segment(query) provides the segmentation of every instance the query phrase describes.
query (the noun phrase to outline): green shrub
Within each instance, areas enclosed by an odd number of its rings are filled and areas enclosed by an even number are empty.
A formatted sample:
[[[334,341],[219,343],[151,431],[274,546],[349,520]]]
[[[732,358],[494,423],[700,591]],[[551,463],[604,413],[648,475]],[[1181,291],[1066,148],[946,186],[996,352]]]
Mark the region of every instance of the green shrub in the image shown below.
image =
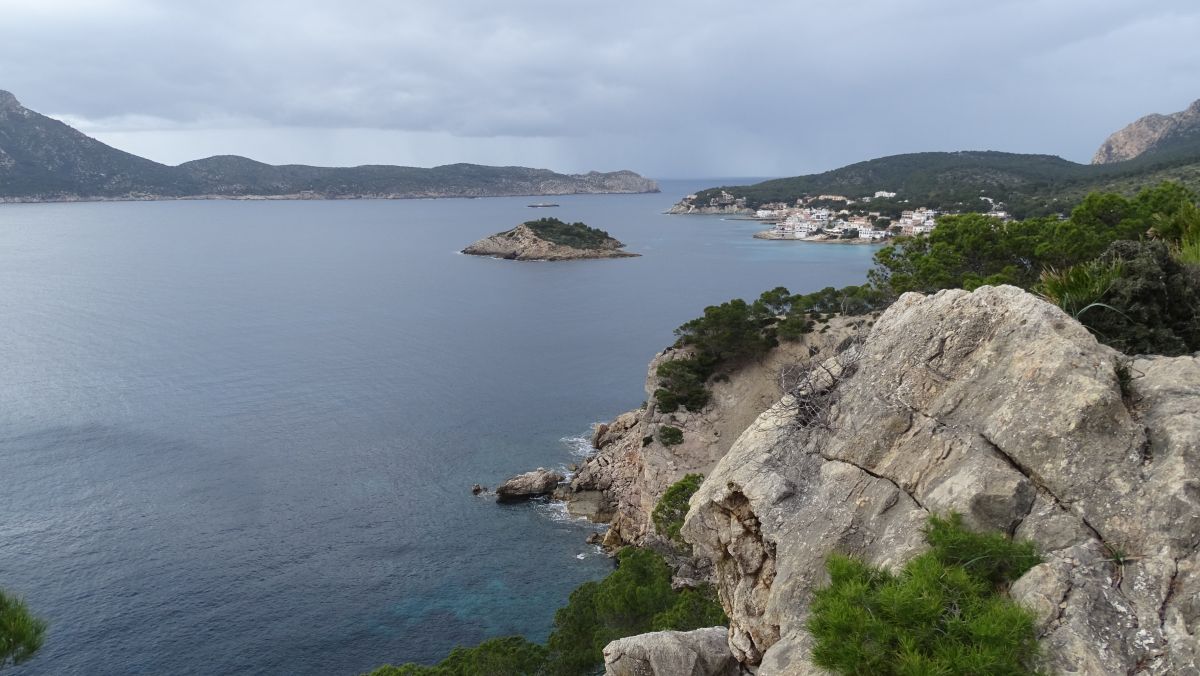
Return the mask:
[[[671,588],[671,572],[661,556],[651,550],[628,548],[618,554],[619,568],[602,581],[586,583],[573,592],[567,605],[556,613],[554,630],[547,644],[550,652],[548,672],[552,674],[573,675],[593,673],[602,662],[602,648],[614,639],[655,630],[686,630],[723,624],[728,620],[712,598],[711,591],[676,591]]]
[[[706,388],[705,383],[712,371],[711,363],[699,356],[691,356],[686,358],[671,360],[660,364],[656,370],[660,387],[655,391],[654,396],[659,411],[669,413],[683,407],[690,411],[700,411],[710,399],[710,393]]]
[[[1091,310],[1100,311],[1119,312],[1114,308],[1101,302],[1112,288],[1123,272],[1123,263],[1119,258],[1104,262],[1098,259],[1072,266],[1063,270],[1048,268],[1042,272],[1039,285],[1035,288],[1039,294],[1078,320],[1083,313]]]
[[[683,631],[725,625],[729,622],[717,598],[715,589],[709,585],[698,589],[684,589],[679,592],[674,604],[669,608],[654,616],[651,622],[651,631],[664,631],[668,630]]]
[[[1187,235],[1181,240],[1178,248],[1175,253],[1175,257],[1178,263],[1195,266],[1200,266],[1200,231]]]
[[[656,504],[651,516],[657,530],[662,535],[679,544],[684,544],[680,531],[689,507],[689,502],[692,496],[699,488],[704,478],[702,474],[692,473],[687,475],[667,488]]]
[[[682,444],[684,436],[681,429],[671,426],[663,426],[658,433],[658,440],[665,446],[672,446]]]
[[[775,320],[759,306],[748,304],[743,299],[734,299],[721,304],[705,308],[703,316],[685,323],[676,329],[680,345],[693,347],[701,358],[714,364],[753,357],[762,354],[775,345],[775,339],[771,333],[763,331],[764,327]]]
[[[44,621],[31,615],[23,601],[0,591],[0,667],[20,664],[30,659],[42,646],[47,625]]]
[[[808,627],[815,639],[812,658],[816,664],[839,674],[877,674],[882,676],[908,674],[1030,674],[1038,649],[1033,615],[1004,596],[1002,588],[1039,561],[1030,543],[1015,543],[1000,534],[979,534],[966,531],[957,515],[946,519],[931,518],[925,533],[932,550],[912,560],[896,575],[842,555],[831,555],[827,564],[832,583],[814,594]]]
[[[431,666],[413,664],[379,667],[370,676],[578,676],[596,673],[603,663],[602,649],[612,640],[650,631],[671,630],[683,631],[726,624],[728,620],[710,587],[677,591],[671,588],[671,570],[660,555],[648,549],[627,548],[618,553],[618,568],[603,580],[584,583],[571,594],[567,604],[556,612],[553,630],[545,648],[519,637],[507,637],[488,640],[475,647],[454,649],[444,661]]]
[[[1101,311],[1087,315],[1087,325],[1101,341],[1127,354],[1154,354],[1179,355],[1200,350],[1200,267],[1182,264],[1173,258],[1168,244],[1160,241],[1119,241],[1111,244],[1099,260],[1103,263],[1121,262],[1121,275],[1115,280],[1104,298],[1105,304],[1114,308],[1119,312]]]
[[[458,647],[451,651],[448,657],[436,665],[428,666],[409,663],[399,666],[383,666],[371,672],[370,676],[532,676],[543,673],[547,665],[547,649],[518,636],[511,636],[488,640],[474,647]]]
[[[1031,541],[1014,541],[1001,533],[978,533],[970,531],[963,525],[961,515],[952,512],[946,520],[933,515],[929,518],[925,531],[926,538],[938,560],[949,566],[957,566],[965,569],[975,577],[986,581],[995,588],[1017,579],[1042,561]]]

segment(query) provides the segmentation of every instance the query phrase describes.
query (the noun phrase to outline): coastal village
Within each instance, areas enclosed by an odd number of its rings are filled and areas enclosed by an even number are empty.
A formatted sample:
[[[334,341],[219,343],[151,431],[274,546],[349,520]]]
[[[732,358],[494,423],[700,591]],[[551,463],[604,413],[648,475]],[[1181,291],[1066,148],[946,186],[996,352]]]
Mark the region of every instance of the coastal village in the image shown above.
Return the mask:
[[[815,242],[858,243],[877,243],[892,237],[928,234],[936,228],[938,216],[946,214],[934,209],[923,207],[903,210],[896,219],[880,211],[872,211],[869,205],[874,200],[893,200],[898,193],[889,191],[877,191],[873,195],[852,199],[843,195],[825,194],[800,198],[793,203],[780,202],[764,204],[752,211],[747,207],[745,198],[737,197],[726,191],[721,191],[703,207],[707,213],[732,213],[747,214],[749,219],[771,224],[773,228],[755,233],[754,238],[776,240],[803,240]],[[1008,220],[1011,216],[989,198],[981,198],[992,205],[989,215]],[[699,196],[690,195],[683,202],[695,203]]]

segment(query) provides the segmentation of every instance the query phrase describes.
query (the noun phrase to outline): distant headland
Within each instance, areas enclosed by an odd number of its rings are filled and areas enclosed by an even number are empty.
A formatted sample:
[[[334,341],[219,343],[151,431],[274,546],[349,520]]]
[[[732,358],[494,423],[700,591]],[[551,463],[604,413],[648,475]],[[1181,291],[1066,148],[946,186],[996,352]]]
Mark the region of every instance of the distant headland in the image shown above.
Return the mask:
[[[425,168],[370,164],[356,167],[274,166],[238,156],[215,156],[170,167],[111,147],[61,122],[23,107],[12,93],[0,90],[0,202],[44,202],[130,200],[208,199],[386,199],[556,195],[659,192],[658,183],[627,170],[566,175],[545,169],[456,164]]]

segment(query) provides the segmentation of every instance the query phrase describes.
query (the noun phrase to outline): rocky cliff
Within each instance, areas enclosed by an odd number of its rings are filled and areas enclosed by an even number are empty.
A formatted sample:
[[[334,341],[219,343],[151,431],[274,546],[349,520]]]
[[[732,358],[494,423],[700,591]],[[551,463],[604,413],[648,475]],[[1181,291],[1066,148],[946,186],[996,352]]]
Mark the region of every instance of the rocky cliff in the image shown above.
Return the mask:
[[[1111,135],[1101,146],[1092,159],[1092,164],[1106,164],[1129,160],[1151,153],[1170,150],[1172,146],[1193,142],[1200,136],[1200,99],[1186,109],[1169,115],[1153,114],[1141,118]]]
[[[604,540],[608,547],[651,544],[656,537],[649,515],[665,490],[688,473],[709,474],[745,429],[781,396],[781,384],[795,368],[828,358],[869,323],[869,318],[834,318],[826,330],[805,335],[801,341],[783,343],[761,359],[736,366],[710,384],[712,398],[702,411],[692,412],[682,409],[669,413],[660,411],[652,396],[658,387],[657,368],[663,362],[688,355],[685,350],[669,349],[656,356],[649,366],[645,387],[646,407],[626,413],[597,428],[592,444],[599,450],[585,461],[573,477],[565,497],[572,513],[610,524]],[[658,438],[658,431],[666,424],[683,430],[683,442],[665,447]]]
[[[617,240],[609,237],[594,246],[585,248],[556,243],[539,235],[529,225],[523,224],[514,228],[477,241],[462,250],[463,254],[527,261],[555,261],[584,259],[636,257],[640,254],[623,251],[624,244]]]
[[[699,553],[715,562],[718,592],[731,620],[727,642],[734,657],[763,676],[820,673],[808,661],[810,638],[804,627],[812,591],[828,582],[823,562],[832,551],[853,555],[894,570],[925,548],[921,527],[928,514],[958,511],[974,528],[998,530],[1036,542],[1045,559],[1012,586],[1011,595],[1036,613],[1047,666],[1062,674],[1198,674],[1200,651],[1200,359],[1150,357],[1131,360],[1098,343],[1081,325],[1053,306],[1013,287],[984,287],[972,293],[954,289],[929,296],[906,294],[881,316],[863,342],[814,367],[804,385],[757,418],[717,463],[693,498],[683,532]],[[624,446],[622,454],[662,456],[655,464],[669,474],[692,461],[677,457],[668,465],[665,450]],[[647,430],[658,418],[648,410],[630,424]],[[702,465],[716,455],[716,448],[693,464]],[[635,537],[639,523],[630,515],[626,518]],[[652,646],[639,644],[639,654],[653,654]]]

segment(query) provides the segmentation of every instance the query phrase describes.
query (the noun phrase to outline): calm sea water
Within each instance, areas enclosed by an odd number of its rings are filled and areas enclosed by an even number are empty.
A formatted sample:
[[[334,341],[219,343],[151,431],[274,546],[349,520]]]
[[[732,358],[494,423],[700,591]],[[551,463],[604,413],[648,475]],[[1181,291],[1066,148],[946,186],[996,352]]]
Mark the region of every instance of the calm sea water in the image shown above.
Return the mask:
[[[665,182],[661,195],[561,197],[559,209],[530,210],[531,198],[417,201],[111,203],[0,206],[0,586],[20,594],[51,626],[44,651],[14,674],[355,674],[388,662],[439,660],[454,646],[513,632],[544,640],[555,610],[578,583],[607,574],[610,561],[583,541],[588,528],[548,506],[499,506],[468,491],[474,481],[492,485],[515,471],[572,463],[591,424],[641,404],[646,361],[672,339],[671,330],[710,304],[783,284],[796,291],[861,282],[872,248],[752,240],[752,223],[660,215],[678,196],[712,183]],[[461,256],[455,251],[482,236],[544,214],[603,227],[643,258],[555,263],[520,263]]]

